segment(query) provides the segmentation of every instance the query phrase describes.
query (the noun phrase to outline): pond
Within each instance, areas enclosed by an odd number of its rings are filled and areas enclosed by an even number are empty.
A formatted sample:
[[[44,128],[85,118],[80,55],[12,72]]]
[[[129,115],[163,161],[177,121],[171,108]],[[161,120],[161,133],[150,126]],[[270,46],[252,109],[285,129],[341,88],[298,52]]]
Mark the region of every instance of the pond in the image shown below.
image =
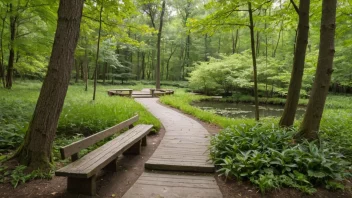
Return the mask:
[[[254,104],[246,103],[231,103],[215,101],[202,101],[198,102],[195,102],[191,104],[203,110],[211,112],[222,116],[234,118],[254,118],[255,116],[255,106]],[[284,106],[278,105],[260,105],[259,107],[259,111],[260,117],[279,117],[283,114]],[[305,108],[299,107],[298,108],[296,112],[296,117],[297,119],[301,117],[305,112]]]

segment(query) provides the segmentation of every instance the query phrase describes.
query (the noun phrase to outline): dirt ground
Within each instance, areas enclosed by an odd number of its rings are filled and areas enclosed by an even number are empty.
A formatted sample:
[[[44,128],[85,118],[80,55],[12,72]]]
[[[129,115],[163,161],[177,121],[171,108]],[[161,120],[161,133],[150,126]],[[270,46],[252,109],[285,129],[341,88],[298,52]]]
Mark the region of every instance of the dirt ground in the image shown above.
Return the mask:
[[[154,152],[165,134],[165,130],[163,127],[158,134],[147,136],[148,146],[143,148],[141,155],[131,156],[121,156],[118,162],[121,168],[118,172],[114,173],[105,172],[101,172],[97,182],[97,197],[122,197],[135,182],[144,171],[144,164]],[[215,174],[216,179],[224,198],[297,198],[301,197],[306,198],[310,197],[319,198],[352,198],[352,181],[347,181],[346,183],[348,187],[345,191],[331,192],[324,189],[318,189],[318,192],[311,196],[302,193],[294,189],[289,188],[285,188],[269,192],[264,195],[261,195],[257,188],[252,185],[248,182],[244,182],[229,180],[219,177]],[[21,198],[25,197],[32,198],[43,197],[41,198],[52,197],[78,198],[90,197],[81,195],[71,194],[66,191],[66,177],[53,177],[53,180],[35,180],[19,186],[15,189],[9,184],[0,184],[0,198]],[[222,129],[215,125],[203,122],[196,118],[190,115],[186,115],[200,122],[208,131],[212,135],[216,134]],[[172,108],[180,113],[182,111]]]

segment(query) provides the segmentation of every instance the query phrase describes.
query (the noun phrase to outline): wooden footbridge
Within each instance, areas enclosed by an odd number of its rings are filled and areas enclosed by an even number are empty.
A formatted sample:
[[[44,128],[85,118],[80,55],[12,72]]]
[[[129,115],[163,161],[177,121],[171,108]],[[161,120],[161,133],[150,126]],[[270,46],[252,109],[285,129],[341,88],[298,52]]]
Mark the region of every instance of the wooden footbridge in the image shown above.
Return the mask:
[[[173,90],[165,89],[149,89],[145,88],[147,89],[143,89],[140,91],[136,91],[132,89],[112,89],[107,91],[108,95],[111,96],[120,96],[136,98],[154,98],[166,95],[170,95],[174,93],[174,91]]]

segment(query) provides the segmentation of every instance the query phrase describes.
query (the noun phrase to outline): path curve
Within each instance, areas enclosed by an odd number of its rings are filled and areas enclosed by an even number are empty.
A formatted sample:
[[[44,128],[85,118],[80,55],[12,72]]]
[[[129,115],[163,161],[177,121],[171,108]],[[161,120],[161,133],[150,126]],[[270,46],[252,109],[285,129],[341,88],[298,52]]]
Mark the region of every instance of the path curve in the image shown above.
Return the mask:
[[[187,197],[192,198],[196,197],[213,198],[221,198],[222,196],[213,174],[208,174],[214,172],[214,165],[208,161],[209,155],[208,147],[209,145],[209,133],[201,124],[181,113],[159,104],[157,98],[140,98],[134,99],[144,106],[157,118],[161,121],[166,131],[162,140],[155,152],[146,163],[145,166],[147,169],[158,170],[163,170],[163,172],[144,172],[136,182],[122,198],[146,198],[153,197],[176,198]],[[193,173],[189,174],[170,172],[168,171],[187,171],[209,173],[201,175]]]

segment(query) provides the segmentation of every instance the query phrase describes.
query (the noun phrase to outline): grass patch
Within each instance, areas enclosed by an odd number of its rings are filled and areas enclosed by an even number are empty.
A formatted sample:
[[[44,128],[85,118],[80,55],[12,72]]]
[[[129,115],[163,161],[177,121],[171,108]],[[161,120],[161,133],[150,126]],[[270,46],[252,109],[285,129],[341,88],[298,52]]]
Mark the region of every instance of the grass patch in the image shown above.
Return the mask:
[[[86,92],[83,84],[70,85],[67,95],[62,113],[59,122],[56,141],[60,142],[60,138],[68,141],[61,141],[69,144],[71,139],[76,139],[81,135],[90,135],[119,123],[137,114],[141,115],[138,123],[150,124],[154,125],[154,133],[160,129],[160,122],[141,105],[130,98],[116,97],[109,97],[106,92],[109,89],[123,87],[125,86],[106,86],[98,85],[97,97],[96,101],[92,101],[92,89]],[[0,126],[0,152],[5,153],[14,149],[22,142],[24,136],[35,107],[36,101],[39,95],[41,84],[38,82],[28,81],[30,82],[17,82],[12,90],[0,89]],[[136,85],[134,86],[127,86],[135,89],[141,89],[144,85]]]
[[[228,118],[217,115],[210,112],[205,111],[191,105],[191,102],[194,102],[206,99],[209,99],[209,97],[200,95],[196,95],[188,93],[187,92],[186,94],[184,90],[177,90],[174,95],[170,95],[161,97],[160,100],[162,103],[173,107],[178,109],[188,114],[196,117],[205,122],[212,123],[224,128],[234,125],[245,123],[249,124],[254,123],[254,119],[240,119]]]

